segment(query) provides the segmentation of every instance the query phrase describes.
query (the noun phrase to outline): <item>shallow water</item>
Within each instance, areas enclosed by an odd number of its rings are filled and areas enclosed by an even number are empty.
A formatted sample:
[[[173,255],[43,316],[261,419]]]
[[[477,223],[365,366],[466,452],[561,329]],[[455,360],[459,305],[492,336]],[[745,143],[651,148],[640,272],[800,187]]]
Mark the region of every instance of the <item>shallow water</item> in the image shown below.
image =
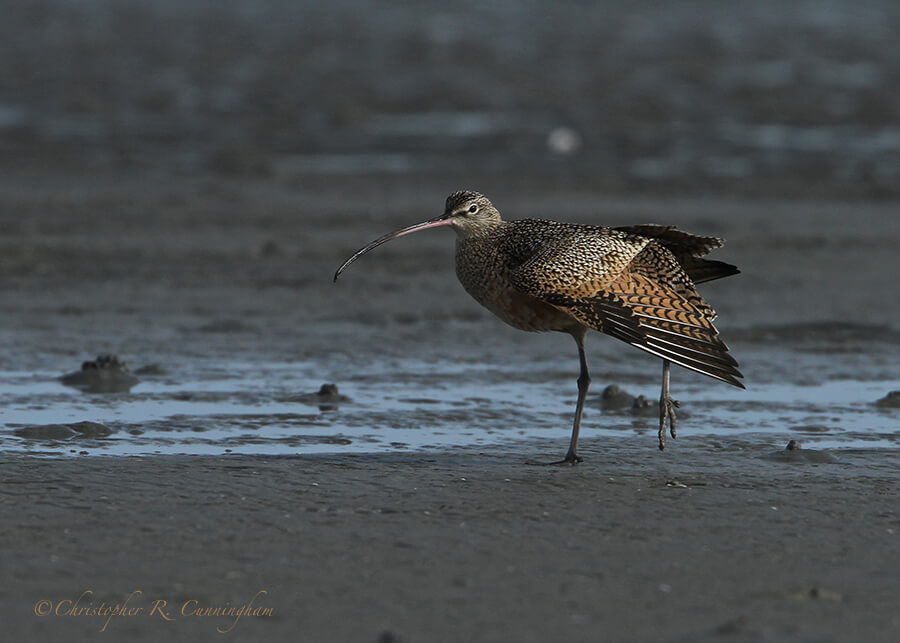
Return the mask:
[[[199,362],[180,372],[146,377],[127,394],[87,394],[59,384],[56,373],[0,372],[0,392],[5,406],[0,451],[44,455],[258,454],[364,453],[469,448],[536,439],[558,440],[560,452],[567,445],[576,387],[568,374],[548,370],[545,378],[521,378],[521,368],[482,363],[402,359],[373,362],[359,370],[339,388],[350,401],[316,403],[320,366],[312,362]],[[745,391],[706,383],[702,377],[681,381],[674,395],[681,401],[679,436],[733,450],[782,449],[791,438],[800,441],[805,449],[875,449],[900,447],[900,409],[882,409],[872,403],[890,390],[900,389],[900,380],[830,380],[814,385],[783,383],[755,384]],[[602,411],[600,394],[608,382],[595,381],[587,402],[582,448],[593,448],[592,440],[637,439],[656,449],[655,418],[632,415],[631,410]],[[102,423],[114,432],[103,438],[77,436],[67,440],[31,439],[13,434],[24,426],[73,423],[86,420]],[[622,384],[629,393],[653,398],[659,393],[653,386]]]

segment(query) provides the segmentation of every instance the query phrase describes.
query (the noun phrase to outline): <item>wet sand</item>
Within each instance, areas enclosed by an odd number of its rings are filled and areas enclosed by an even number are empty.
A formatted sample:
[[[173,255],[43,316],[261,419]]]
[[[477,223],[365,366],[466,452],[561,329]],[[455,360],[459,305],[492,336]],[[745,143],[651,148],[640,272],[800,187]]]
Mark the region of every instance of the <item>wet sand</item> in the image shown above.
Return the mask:
[[[3,623],[9,640],[96,640],[107,619],[100,616],[34,616],[40,601],[74,600],[85,590],[93,590],[93,604],[122,602],[137,589],[129,604],[145,612],[111,619],[104,634],[119,640],[220,640],[216,628],[229,629],[229,640],[374,641],[721,640],[896,641],[900,625],[895,609],[900,583],[896,568],[900,516],[896,510],[898,454],[845,453],[839,463],[817,464],[775,456],[746,465],[690,439],[680,446],[678,457],[660,458],[633,442],[608,445],[588,441],[584,466],[559,468],[523,464],[532,456],[554,453],[557,445],[533,444],[504,452],[340,457],[186,457],[38,460],[3,456],[0,550],[7,581],[2,588]],[[183,606],[243,605],[256,596],[255,606],[272,608],[272,615],[235,617],[181,616]],[[160,598],[172,609],[169,622],[147,612]]]

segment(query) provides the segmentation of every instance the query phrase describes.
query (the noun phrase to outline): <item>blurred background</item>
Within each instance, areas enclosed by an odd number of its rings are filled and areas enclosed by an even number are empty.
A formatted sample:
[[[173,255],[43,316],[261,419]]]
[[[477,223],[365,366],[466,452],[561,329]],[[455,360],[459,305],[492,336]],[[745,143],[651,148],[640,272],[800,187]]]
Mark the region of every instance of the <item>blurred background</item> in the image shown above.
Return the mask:
[[[900,4],[892,0],[788,0],[752,3],[726,0],[549,2],[525,1],[402,2],[259,0],[23,0],[5,3],[0,28],[0,156],[5,170],[143,171],[252,177],[367,174],[460,176],[487,175],[589,186],[600,190],[883,198],[900,193]]]

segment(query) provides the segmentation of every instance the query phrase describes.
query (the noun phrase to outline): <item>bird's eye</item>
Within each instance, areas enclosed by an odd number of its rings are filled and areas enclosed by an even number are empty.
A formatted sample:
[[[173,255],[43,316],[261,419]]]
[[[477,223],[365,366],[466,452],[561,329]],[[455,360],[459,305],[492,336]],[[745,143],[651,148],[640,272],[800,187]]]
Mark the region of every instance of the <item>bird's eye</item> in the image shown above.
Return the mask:
[[[473,205],[469,207],[468,212],[473,214],[477,212],[478,210],[478,206],[477,204],[473,204]]]

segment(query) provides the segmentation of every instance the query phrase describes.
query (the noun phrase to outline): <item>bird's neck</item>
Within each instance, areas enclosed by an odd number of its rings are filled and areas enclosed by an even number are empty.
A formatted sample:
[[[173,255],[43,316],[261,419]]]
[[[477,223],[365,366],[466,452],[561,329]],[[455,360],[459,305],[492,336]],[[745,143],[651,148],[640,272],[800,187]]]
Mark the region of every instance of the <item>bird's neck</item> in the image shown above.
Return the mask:
[[[457,233],[459,241],[490,237],[502,231],[507,223],[498,218],[494,220],[484,221],[480,221],[476,223],[468,222],[464,224],[456,225],[452,226]]]

